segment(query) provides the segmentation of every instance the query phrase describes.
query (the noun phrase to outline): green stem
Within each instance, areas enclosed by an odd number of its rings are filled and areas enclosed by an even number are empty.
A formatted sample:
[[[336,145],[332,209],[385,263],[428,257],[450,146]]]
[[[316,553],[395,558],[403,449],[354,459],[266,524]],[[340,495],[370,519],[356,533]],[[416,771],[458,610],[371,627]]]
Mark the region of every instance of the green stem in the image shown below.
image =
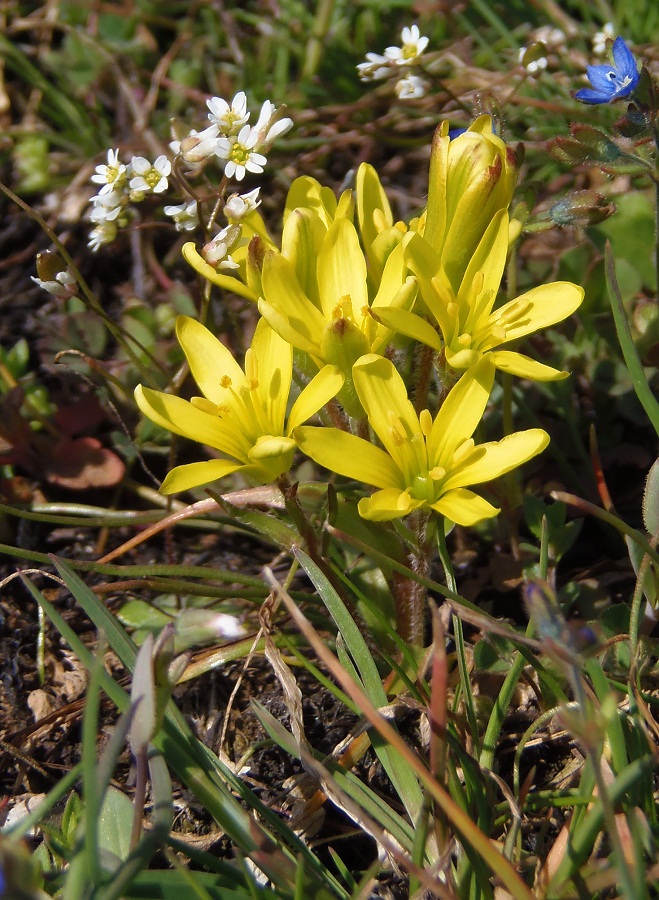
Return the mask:
[[[304,79],[310,79],[316,74],[321,60],[325,39],[329,28],[334,7],[334,0],[320,0],[317,7],[311,35],[306,45],[304,65],[302,75]]]

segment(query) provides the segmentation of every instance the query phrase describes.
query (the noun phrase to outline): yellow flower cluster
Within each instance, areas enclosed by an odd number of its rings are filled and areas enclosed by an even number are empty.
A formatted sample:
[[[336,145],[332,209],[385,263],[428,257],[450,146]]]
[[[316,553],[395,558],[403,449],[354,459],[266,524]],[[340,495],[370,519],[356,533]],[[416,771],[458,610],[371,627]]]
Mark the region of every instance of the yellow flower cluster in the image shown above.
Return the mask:
[[[376,171],[366,163],[357,170],[356,189],[338,197],[309,176],[296,179],[288,193],[280,245],[273,239],[256,207],[241,219],[241,244],[232,255],[238,268],[218,272],[189,242],[182,250],[187,261],[208,280],[256,302],[261,317],[242,369],[223,345],[202,325],[186,316],[178,318],[177,334],[202,395],[188,400],[139,386],[135,395],[142,413],[166,429],[215,448],[223,458],[176,467],[167,477],[161,490],[170,493],[205,484],[237,471],[259,483],[275,480],[290,470],[296,448],[327,469],[378,489],[359,503],[359,514],[374,521],[390,520],[424,508],[467,526],[497,514],[498,509],[470,489],[510,471],[542,451],[550,438],[541,428],[518,432],[493,443],[475,444],[473,436],[488,403],[497,368],[526,378],[549,380],[567,376],[516,351],[510,344],[575,312],[584,297],[582,287],[564,282],[542,285],[498,307],[496,303],[512,232],[509,211],[517,175],[514,153],[493,131],[489,116],[480,116],[463,135],[450,139],[446,123],[438,129],[432,145],[427,208],[411,223],[396,222]],[[420,341],[437,352],[438,364],[453,371],[456,382],[437,411],[415,411],[402,378],[387,353],[394,339]],[[303,424],[334,398],[358,432]],[[313,377],[290,406],[294,348]]]

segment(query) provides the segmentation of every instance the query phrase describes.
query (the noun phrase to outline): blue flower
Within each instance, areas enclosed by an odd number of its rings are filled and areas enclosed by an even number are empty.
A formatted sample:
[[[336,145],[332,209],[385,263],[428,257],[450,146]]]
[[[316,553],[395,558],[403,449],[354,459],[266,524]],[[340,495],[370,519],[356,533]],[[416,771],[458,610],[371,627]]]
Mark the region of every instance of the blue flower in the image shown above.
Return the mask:
[[[609,103],[629,96],[636,88],[640,78],[635,59],[622,37],[618,37],[613,44],[613,55],[614,65],[599,65],[587,67],[587,75],[592,87],[579,90],[574,95],[575,99],[591,104]]]

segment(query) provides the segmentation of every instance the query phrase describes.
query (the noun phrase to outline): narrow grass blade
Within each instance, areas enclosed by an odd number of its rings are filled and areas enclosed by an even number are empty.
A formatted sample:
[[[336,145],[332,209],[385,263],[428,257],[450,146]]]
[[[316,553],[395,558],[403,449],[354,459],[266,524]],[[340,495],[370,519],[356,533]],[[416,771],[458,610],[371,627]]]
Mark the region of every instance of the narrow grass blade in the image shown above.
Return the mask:
[[[618,338],[625,362],[633,383],[635,392],[654,428],[659,437],[659,403],[650,388],[645,373],[634,344],[619,288],[615,271],[615,261],[610,243],[607,242],[605,253],[605,265],[606,277],[610,301]]]

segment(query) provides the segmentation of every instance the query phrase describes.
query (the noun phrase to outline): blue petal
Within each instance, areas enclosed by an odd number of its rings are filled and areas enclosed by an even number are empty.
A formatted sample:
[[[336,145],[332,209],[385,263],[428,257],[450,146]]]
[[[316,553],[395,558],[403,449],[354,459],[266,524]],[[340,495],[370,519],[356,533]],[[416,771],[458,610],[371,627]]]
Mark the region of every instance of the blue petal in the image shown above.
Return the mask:
[[[584,88],[574,93],[574,98],[582,102],[593,104],[609,103],[613,96],[609,93],[605,93],[588,88]]]
[[[614,94],[616,89],[616,85],[619,74],[612,66],[608,65],[587,66],[587,76],[593,88],[610,96]]]
[[[616,67],[623,79],[629,77],[637,83],[639,77],[635,59],[622,37],[617,37],[613,45],[613,57]]]

